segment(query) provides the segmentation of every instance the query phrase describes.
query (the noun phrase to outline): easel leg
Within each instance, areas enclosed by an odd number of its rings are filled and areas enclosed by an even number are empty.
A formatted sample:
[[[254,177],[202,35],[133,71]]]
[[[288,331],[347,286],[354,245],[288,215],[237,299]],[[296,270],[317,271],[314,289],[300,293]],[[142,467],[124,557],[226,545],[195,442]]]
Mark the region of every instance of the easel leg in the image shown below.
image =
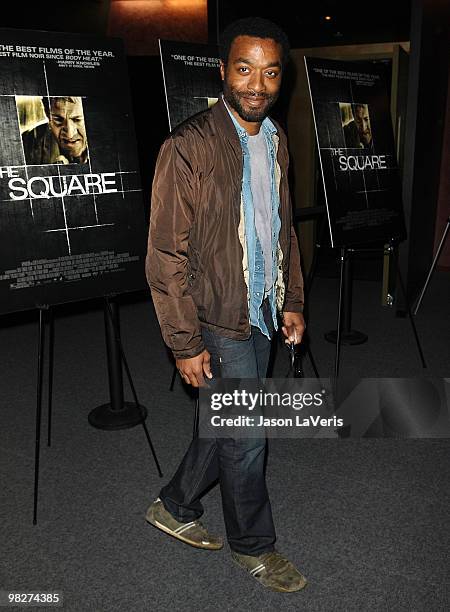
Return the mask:
[[[193,438],[199,437],[198,436],[199,415],[199,397],[197,394],[197,397],[195,401],[194,417],[193,430]]]
[[[316,378],[320,378],[316,364],[311,351],[310,347],[308,345],[307,353],[309,357],[311,364],[315,374]]]
[[[326,226],[326,217],[325,215],[321,217],[321,220],[316,222],[316,235],[314,239],[315,243],[315,247],[312,260],[308,274],[305,283],[304,290],[306,297],[310,294],[315,276],[319,255],[319,252],[322,244]],[[320,229],[317,229],[318,225]]]
[[[424,285],[419,297],[413,313],[415,317],[417,314],[423,298],[428,287],[430,280],[440,256],[442,250],[449,230],[450,224],[450,217],[449,217],[436,253],[431,266]]]
[[[48,411],[47,434],[47,444],[49,448],[51,445],[51,437],[52,415],[52,402],[53,384],[54,362],[54,321],[53,310],[49,308],[49,352],[48,375]]]
[[[422,349],[415,324],[413,316],[411,310],[407,297],[406,290],[400,271],[398,268],[398,275],[407,310],[413,332],[417,346],[423,369],[427,367]]]
[[[44,352],[45,340],[45,331],[44,310],[41,306],[39,309],[39,325],[38,348],[37,375],[37,388],[36,409],[35,432],[35,460],[34,483],[34,495],[33,518],[33,525],[37,524],[38,487],[39,481],[39,469],[40,447],[41,422],[42,412],[43,371]]]
[[[171,382],[169,389],[171,391],[173,391],[176,378],[177,373],[177,369],[176,365],[174,365],[173,370]]]
[[[340,357],[341,335],[342,302],[343,296],[343,289],[344,269],[346,254],[346,248],[342,246],[340,256],[340,272],[339,295],[337,325],[336,351],[335,356],[335,362],[334,375],[337,383],[339,369]]]
[[[156,453],[149,434],[145,421],[143,421],[142,424],[146,438],[150,448],[158,473],[159,477],[163,477],[163,474],[161,470],[159,462],[157,458]]]
[[[114,333],[115,341],[120,353],[120,357],[125,369],[132,393],[137,411],[142,414],[142,424],[146,438],[150,448],[159,476],[163,476],[148,430],[145,421],[146,411],[144,415],[143,409],[139,403],[137,394],[123,347],[121,340],[118,320],[118,310],[115,317],[113,311],[113,309],[109,298],[105,297],[105,301],[107,310]]]

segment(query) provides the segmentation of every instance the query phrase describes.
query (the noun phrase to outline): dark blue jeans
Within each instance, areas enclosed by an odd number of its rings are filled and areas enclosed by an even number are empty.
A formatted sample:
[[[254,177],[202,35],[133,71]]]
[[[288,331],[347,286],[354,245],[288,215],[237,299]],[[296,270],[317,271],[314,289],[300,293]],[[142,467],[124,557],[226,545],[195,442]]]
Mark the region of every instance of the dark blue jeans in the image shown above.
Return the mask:
[[[189,522],[197,519],[204,513],[200,499],[201,495],[219,480],[225,525],[230,549],[248,555],[257,555],[273,550],[276,537],[264,472],[266,439],[201,438],[196,436],[191,443],[173,478],[161,491],[160,496],[166,509],[180,522]],[[232,340],[206,330],[202,331],[205,345],[211,356],[211,368],[214,377],[233,378],[265,378],[269,359],[271,342],[258,328],[252,327],[250,339],[242,341]],[[273,330],[268,303],[263,302],[265,321],[272,336]]]

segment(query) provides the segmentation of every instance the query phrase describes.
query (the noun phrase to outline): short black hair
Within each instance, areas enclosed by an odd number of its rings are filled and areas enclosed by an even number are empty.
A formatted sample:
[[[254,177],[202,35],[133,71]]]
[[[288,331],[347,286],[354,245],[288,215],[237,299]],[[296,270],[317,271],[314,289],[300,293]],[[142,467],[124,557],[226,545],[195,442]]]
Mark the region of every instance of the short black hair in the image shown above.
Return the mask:
[[[228,25],[219,36],[219,52],[220,58],[226,65],[229,55],[231,46],[235,38],[239,36],[248,36],[265,39],[269,38],[280,44],[282,48],[282,61],[283,67],[287,62],[289,57],[290,45],[286,34],[278,25],[271,21],[260,17],[246,17],[233,22]]]

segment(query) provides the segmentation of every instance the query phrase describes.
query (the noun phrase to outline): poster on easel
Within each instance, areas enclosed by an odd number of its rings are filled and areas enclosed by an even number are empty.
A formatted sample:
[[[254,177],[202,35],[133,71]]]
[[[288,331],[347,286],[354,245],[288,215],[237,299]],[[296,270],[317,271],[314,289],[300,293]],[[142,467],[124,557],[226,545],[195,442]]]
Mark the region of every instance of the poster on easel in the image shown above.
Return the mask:
[[[363,62],[339,61],[315,58],[304,58],[311,100],[332,246],[341,247],[404,239],[405,231],[401,193],[401,186],[389,107],[388,87],[384,67],[374,62]]]
[[[144,268],[146,237],[144,210],[124,51],[121,39],[38,31],[0,30],[0,314],[146,288]]]
[[[222,90],[222,84],[219,69],[219,56],[217,46],[192,43],[160,40],[159,43],[170,131],[187,119],[201,111],[206,110],[216,103]]]

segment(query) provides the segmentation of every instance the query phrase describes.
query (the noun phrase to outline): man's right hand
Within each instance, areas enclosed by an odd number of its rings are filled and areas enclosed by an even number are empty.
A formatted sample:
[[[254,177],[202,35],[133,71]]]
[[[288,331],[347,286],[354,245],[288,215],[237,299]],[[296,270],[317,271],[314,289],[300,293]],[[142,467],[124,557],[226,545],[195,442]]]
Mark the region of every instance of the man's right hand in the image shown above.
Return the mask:
[[[210,366],[210,353],[205,349],[204,351],[195,357],[183,359],[176,359],[176,366],[182,377],[185,382],[195,387],[205,386],[204,373],[210,380],[212,377]]]

